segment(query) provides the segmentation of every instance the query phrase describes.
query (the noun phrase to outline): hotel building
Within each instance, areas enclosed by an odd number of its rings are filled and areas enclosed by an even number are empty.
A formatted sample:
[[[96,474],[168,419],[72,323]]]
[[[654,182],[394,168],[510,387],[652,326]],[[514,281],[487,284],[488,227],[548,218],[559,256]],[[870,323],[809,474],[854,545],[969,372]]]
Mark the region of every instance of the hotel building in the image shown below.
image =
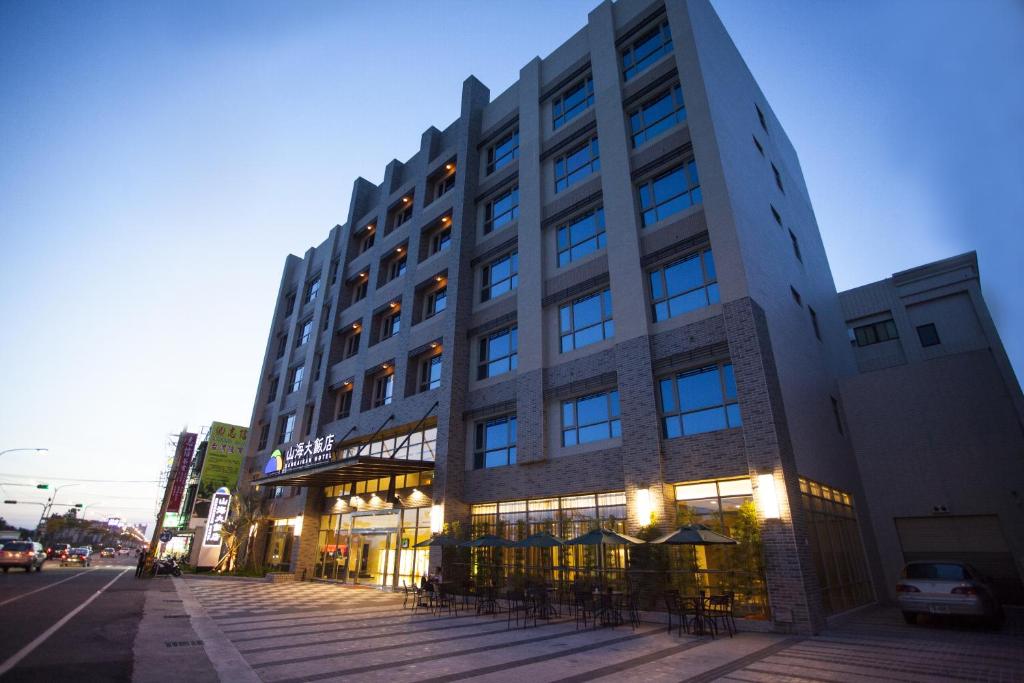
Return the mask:
[[[356,180],[346,222],[333,228],[324,242],[285,262],[252,419],[243,474],[269,496],[270,522],[256,544],[270,566],[302,576],[397,588],[439,563],[440,551],[413,548],[441,529],[465,537],[489,530],[513,539],[542,528],[567,538],[600,525],[635,534],[697,520],[743,538],[746,552],[697,551],[697,561],[707,586],[736,589],[738,609],[783,631],[816,632],[827,616],[873,601],[884,582],[846,414],[840,380],[856,375],[858,365],[795,150],[708,1],[621,0],[598,4],[580,30],[544,59],[530,60],[512,86],[495,96],[473,76],[464,81],[460,117],[442,130],[427,128],[415,156],[388,164],[381,184]],[[550,561],[566,576],[589,560],[582,550],[551,552]],[[622,553],[608,551],[605,566],[620,566]]]

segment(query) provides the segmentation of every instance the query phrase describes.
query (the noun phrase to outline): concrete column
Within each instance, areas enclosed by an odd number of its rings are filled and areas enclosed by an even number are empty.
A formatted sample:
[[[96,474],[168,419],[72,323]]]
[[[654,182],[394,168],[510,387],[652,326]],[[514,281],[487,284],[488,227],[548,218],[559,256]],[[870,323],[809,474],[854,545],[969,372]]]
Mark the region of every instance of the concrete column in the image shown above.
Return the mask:
[[[293,539],[291,559],[291,563],[296,579],[312,579],[317,556],[320,520],[323,507],[324,496],[322,488],[306,488],[305,493],[305,503],[302,514],[302,527],[299,535]]]

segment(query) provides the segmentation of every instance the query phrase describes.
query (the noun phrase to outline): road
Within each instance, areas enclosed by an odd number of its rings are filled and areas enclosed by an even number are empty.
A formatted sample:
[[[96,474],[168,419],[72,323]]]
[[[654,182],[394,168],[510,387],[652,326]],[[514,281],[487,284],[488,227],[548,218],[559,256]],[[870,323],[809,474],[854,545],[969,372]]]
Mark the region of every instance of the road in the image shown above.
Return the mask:
[[[60,568],[56,562],[48,561],[41,572],[26,573],[18,568],[0,575],[0,680],[7,681],[73,680],[77,683],[84,681],[130,681],[132,677],[133,644],[141,615],[148,582],[134,580],[135,558],[100,559],[97,555],[89,568]]]

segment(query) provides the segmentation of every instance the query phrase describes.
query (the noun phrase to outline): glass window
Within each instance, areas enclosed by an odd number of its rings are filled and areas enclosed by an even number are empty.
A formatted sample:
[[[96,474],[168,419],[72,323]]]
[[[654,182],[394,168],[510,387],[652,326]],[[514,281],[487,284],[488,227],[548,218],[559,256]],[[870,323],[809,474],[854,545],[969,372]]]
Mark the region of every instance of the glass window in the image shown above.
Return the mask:
[[[294,393],[300,389],[304,375],[304,366],[299,366],[292,369],[290,373],[291,376],[289,385],[289,393]]]
[[[421,365],[420,376],[420,385],[419,389],[421,392],[439,388],[441,383],[442,355],[439,354],[431,358],[424,360]]]
[[[481,301],[487,301],[517,288],[518,280],[518,255],[516,251],[510,254],[500,258],[483,267]]]
[[[305,302],[309,303],[315,300],[319,292],[321,281],[319,275],[307,284],[306,291]]]
[[[890,340],[898,339],[898,333],[893,319],[890,319],[882,321],[860,326],[853,328],[854,340],[858,347],[863,347]]]
[[[346,339],[345,352],[345,358],[349,358],[357,354],[359,350],[361,332],[357,329],[349,334]]]
[[[730,362],[685,372],[659,380],[659,398],[664,438],[671,438],[742,426],[733,367]]]
[[[381,322],[381,331],[379,339],[382,340],[389,338],[399,333],[401,324],[401,311],[397,310],[383,316]]]
[[[702,202],[702,198],[695,161],[692,160],[640,185],[638,189],[642,215],[642,223],[644,227],[648,226]]]
[[[352,391],[350,387],[349,389],[342,391],[339,395],[335,419],[339,419],[346,418],[350,415],[352,398]]]
[[[484,379],[500,375],[509,372],[517,368],[517,328],[513,327],[495,332],[480,339],[479,344],[479,361],[477,379]]]
[[[646,69],[664,55],[672,51],[672,39],[668,22],[662,22],[660,26],[642,36],[631,44],[622,54],[623,78],[627,81]]]
[[[487,169],[486,171],[488,175],[511,163],[514,159],[518,158],[519,150],[519,131],[517,129],[499,141],[488,149],[487,164]]]
[[[426,317],[431,317],[445,310],[447,295],[445,286],[429,294],[427,298],[427,304]]]
[[[275,399],[278,391],[279,381],[278,376],[275,376],[270,379],[270,382],[268,392],[268,398],[267,402],[272,403]]]
[[[589,254],[605,248],[606,244],[605,225],[603,208],[597,208],[557,228],[558,266],[562,267]]]
[[[559,307],[560,331],[560,349],[563,353],[595,343],[614,336],[614,323],[612,317],[612,310],[610,290],[606,289],[580,298]]]
[[[655,322],[664,320],[719,302],[719,294],[714,262],[711,249],[697,252],[649,273],[653,318]]]
[[[257,450],[262,450],[266,448],[269,442],[270,426],[269,422],[261,425],[258,443]]]
[[[577,116],[593,104],[594,100],[593,79],[589,77],[575,84],[562,93],[553,103],[552,111],[553,119],[553,128],[557,129]]]
[[[364,253],[374,246],[375,240],[375,233],[371,231],[367,234],[360,238],[359,247],[359,254]]]
[[[296,417],[294,413],[280,417],[279,434],[279,443],[283,444],[291,441],[294,431]]]
[[[433,200],[437,200],[453,188],[455,183],[456,175],[454,164],[451,164],[452,167],[449,173],[437,179],[434,186],[433,196]]]
[[[916,328],[922,348],[941,344],[935,323],[929,323]]]
[[[600,170],[598,139],[594,138],[555,160],[554,165],[555,189],[556,193],[564,190],[593,173]]]
[[[516,416],[512,415],[476,423],[475,430],[474,469],[495,467],[516,464]]]
[[[632,113],[629,117],[633,146],[638,147],[675,125],[686,120],[686,111],[680,84],[676,84]]]
[[[407,269],[407,259],[404,248],[400,247],[398,248],[401,254],[393,258],[388,263],[388,282],[404,275]]]
[[[451,231],[450,224],[436,231],[430,238],[430,255],[432,255],[447,249],[450,243],[451,235]]]
[[[619,437],[621,433],[619,395],[617,390],[592,395],[562,402],[562,446],[572,446]]]
[[[310,338],[313,327],[313,322],[311,318],[302,324],[296,346],[301,346],[308,342]]]
[[[516,220],[518,215],[518,186],[514,186],[488,203],[485,210],[484,233],[488,234]]]
[[[400,204],[393,209],[391,213],[389,225],[386,230],[387,233],[399,227],[411,219],[413,211],[413,203],[411,195],[402,198]]]
[[[379,376],[375,381],[374,390],[373,406],[377,407],[390,404],[393,397],[393,393],[394,379],[393,374],[388,374],[383,376]]]

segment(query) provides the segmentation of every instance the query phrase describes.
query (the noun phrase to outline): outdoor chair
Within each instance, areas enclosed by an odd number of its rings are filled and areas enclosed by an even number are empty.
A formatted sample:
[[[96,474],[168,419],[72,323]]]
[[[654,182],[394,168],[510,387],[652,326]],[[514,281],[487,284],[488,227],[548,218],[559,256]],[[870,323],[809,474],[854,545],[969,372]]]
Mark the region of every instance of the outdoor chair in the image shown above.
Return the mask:
[[[433,584],[427,583],[426,587],[413,588],[415,599],[413,611],[414,614],[418,613],[420,608],[424,608],[430,612],[433,612],[435,601],[435,593]]]
[[[443,609],[447,609],[450,615],[454,608],[455,616],[458,616],[458,603],[457,596],[453,593],[449,584],[438,584],[436,593],[435,608],[438,616]]]
[[[405,580],[403,580],[401,586],[403,597],[403,609],[407,608],[410,597],[412,597],[415,605],[415,598],[416,598],[414,590],[410,589]]]
[[[586,591],[577,591],[575,594],[574,606],[575,624],[578,630],[582,621],[583,628],[587,628],[588,621],[593,621],[595,628],[597,618],[593,593]]]
[[[530,610],[526,597],[523,591],[513,591],[511,590],[506,592],[506,599],[508,612],[507,621],[507,630],[511,628],[511,622],[514,613],[517,627],[519,626],[519,619],[521,614],[522,616],[524,629],[527,624]],[[536,625],[536,612],[534,612],[534,625]]]
[[[486,586],[478,594],[476,609],[478,614],[489,614],[493,615],[502,610],[499,603],[497,589],[492,586]]]
[[[704,617],[711,627],[713,638],[714,633],[718,631],[718,622],[722,622],[731,639],[735,632],[735,622],[733,616],[733,603],[734,595],[731,591],[721,595],[713,595],[708,598],[706,607],[704,611]]]
[[[464,580],[461,585],[462,589],[462,603],[463,607],[468,609],[471,597],[476,602],[478,598],[475,581],[471,580]]]
[[[630,624],[634,630],[640,626],[640,594],[638,590],[631,590],[626,597],[627,603],[626,608],[628,613]]]
[[[678,625],[678,634],[680,637],[686,620],[683,602],[678,590],[671,589],[665,591],[664,596],[666,610],[668,617],[668,624],[667,631],[671,633],[673,626],[673,618],[675,618]]]

